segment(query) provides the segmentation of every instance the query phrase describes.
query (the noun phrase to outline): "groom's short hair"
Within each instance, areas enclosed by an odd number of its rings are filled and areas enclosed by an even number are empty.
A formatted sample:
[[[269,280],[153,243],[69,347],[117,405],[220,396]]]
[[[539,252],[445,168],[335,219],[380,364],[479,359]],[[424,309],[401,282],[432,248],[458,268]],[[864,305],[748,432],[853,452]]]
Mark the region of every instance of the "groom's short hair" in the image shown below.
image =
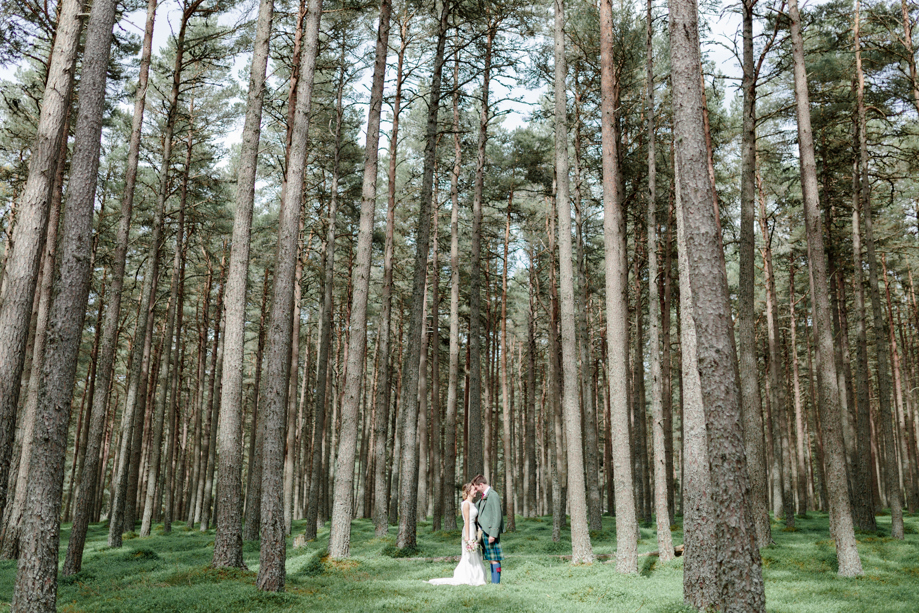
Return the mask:
[[[473,478],[472,483],[472,484],[476,486],[484,484],[487,485],[488,483],[484,476],[480,474],[479,474]]]

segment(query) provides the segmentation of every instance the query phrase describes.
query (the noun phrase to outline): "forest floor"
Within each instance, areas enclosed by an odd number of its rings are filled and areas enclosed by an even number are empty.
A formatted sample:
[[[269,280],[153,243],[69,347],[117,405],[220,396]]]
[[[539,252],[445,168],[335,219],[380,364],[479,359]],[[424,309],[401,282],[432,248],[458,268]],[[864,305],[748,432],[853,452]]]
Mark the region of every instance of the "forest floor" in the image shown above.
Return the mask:
[[[561,542],[553,543],[551,517],[517,520],[517,531],[501,538],[505,556],[501,586],[463,587],[428,585],[426,579],[451,576],[456,562],[398,558],[394,544],[397,527],[391,526],[388,537],[376,540],[370,520],[355,520],[352,531],[352,558],[336,562],[325,557],[329,528],[321,530],[317,540],[295,549],[288,539],[287,591],[280,594],[260,593],[254,586],[259,554],[257,541],[244,544],[248,571],[210,569],[214,531],[187,530],[179,523],[168,536],[157,530],[151,538],[128,538],[120,550],[106,547],[107,524],[91,525],[81,572],[70,578],[60,578],[58,605],[61,612],[171,613],[285,611],[337,611],[355,613],[366,611],[524,611],[682,613],[682,557],[663,565],[651,555],[639,558],[639,575],[619,576],[611,563],[573,566],[561,556],[570,553],[570,533],[565,529]],[[826,514],[813,513],[798,519],[796,531],[784,531],[781,523],[773,523],[774,545],[762,550],[768,612],[834,613],[915,612],[919,609],[919,515],[906,516],[906,542],[890,539],[890,516],[878,516],[879,533],[857,534],[865,575],[856,579],[839,579]],[[459,555],[460,531],[432,532],[430,522],[418,523],[419,552],[411,554],[424,559]],[[16,573],[15,561],[0,561],[0,612],[8,612]],[[609,555],[615,550],[614,518],[603,517],[604,531],[591,534],[595,553]],[[654,528],[641,527],[640,554],[657,550]],[[69,525],[62,526],[60,561],[65,555]],[[683,540],[678,524],[673,530],[675,545]],[[294,522],[294,535],[302,532],[302,522]]]

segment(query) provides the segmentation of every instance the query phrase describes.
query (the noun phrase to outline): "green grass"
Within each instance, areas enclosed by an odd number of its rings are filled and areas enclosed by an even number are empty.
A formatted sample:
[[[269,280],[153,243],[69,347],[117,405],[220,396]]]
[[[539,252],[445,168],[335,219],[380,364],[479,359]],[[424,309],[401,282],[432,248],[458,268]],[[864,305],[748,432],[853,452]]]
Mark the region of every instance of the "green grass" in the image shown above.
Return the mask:
[[[663,565],[654,557],[640,557],[638,576],[617,576],[613,564],[572,565],[558,557],[571,552],[567,533],[559,544],[551,542],[551,518],[517,519],[517,532],[503,536],[505,559],[501,586],[467,587],[431,586],[423,580],[451,575],[455,563],[409,560],[395,546],[395,527],[383,539],[376,539],[370,521],[355,520],[352,532],[352,558],[340,562],[327,559],[328,529],[321,530],[317,540],[295,550],[288,541],[287,592],[280,594],[262,594],[254,588],[259,553],[257,543],[245,543],[244,553],[248,571],[209,568],[213,547],[213,532],[187,531],[180,525],[168,536],[155,529],[153,537],[127,540],[121,550],[106,547],[107,527],[103,523],[90,527],[82,572],[60,580],[58,606],[63,612],[162,613],[290,611],[320,611],[356,613],[367,611],[525,611],[682,613],[682,557]],[[780,523],[773,523],[774,545],[762,550],[769,612],[831,613],[914,612],[919,608],[919,516],[908,516],[905,543],[889,538],[889,516],[879,516],[880,532],[857,534],[865,575],[854,579],[837,578],[834,546],[828,535],[826,514],[811,513],[797,519],[797,531],[784,532]],[[420,522],[418,550],[410,555],[434,558],[459,554],[459,531],[433,533],[429,522]],[[0,561],[0,613],[8,612],[16,571],[15,561]],[[613,554],[615,545],[615,519],[605,517],[602,531],[592,534],[595,554]],[[654,527],[641,526],[639,552],[657,549]],[[70,526],[62,526],[61,561],[65,552]],[[678,521],[673,533],[676,545],[683,540]],[[294,533],[302,532],[302,523],[295,522]]]

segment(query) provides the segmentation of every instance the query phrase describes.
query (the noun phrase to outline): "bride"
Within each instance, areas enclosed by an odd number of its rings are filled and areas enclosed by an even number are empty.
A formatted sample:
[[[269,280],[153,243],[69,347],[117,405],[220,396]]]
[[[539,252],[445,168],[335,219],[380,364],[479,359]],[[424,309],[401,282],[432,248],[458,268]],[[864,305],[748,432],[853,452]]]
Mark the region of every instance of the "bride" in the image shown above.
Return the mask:
[[[459,563],[455,570],[452,578],[442,578],[429,580],[429,583],[436,585],[469,585],[476,586],[485,584],[485,571],[480,552],[479,545],[476,539],[476,519],[478,512],[472,501],[476,490],[470,482],[463,486],[462,492],[463,500],[461,507],[464,524],[462,534],[462,555]]]

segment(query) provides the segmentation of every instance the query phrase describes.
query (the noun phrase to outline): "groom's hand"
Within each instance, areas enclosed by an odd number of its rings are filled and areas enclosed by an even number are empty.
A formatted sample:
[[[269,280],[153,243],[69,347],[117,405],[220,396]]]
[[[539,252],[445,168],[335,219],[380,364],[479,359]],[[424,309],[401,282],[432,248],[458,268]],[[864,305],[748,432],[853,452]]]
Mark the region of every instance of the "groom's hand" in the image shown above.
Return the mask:
[[[491,536],[489,536],[488,541],[489,539],[489,544],[493,544],[495,542],[495,538]]]

